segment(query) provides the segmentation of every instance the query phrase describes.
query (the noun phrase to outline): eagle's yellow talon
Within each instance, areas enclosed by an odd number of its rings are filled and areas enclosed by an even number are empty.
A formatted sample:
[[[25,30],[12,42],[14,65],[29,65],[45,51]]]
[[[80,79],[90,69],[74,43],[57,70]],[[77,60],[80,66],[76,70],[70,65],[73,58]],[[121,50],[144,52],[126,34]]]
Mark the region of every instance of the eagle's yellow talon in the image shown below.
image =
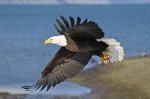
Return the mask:
[[[101,56],[102,62],[102,64],[106,64],[110,63],[111,54],[107,51],[109,50],[106,50],[102,52],[102,58]]]

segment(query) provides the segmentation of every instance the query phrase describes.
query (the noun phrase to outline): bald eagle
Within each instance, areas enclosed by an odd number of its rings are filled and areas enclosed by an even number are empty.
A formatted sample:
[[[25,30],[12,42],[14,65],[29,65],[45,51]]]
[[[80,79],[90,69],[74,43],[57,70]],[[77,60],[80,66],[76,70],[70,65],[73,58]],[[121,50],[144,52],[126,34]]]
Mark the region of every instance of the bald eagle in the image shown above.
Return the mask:
[[[44,70],[42,71],[41,76],[39,79],[34,85],[30,86],[22,86],[24,89],[29,90],[35,90],[39,89],[42,90],[46,87],[47,87],[47,91],[52,87],[54,87],[68,78],[70,78],[76,75],[82,71],[93,55],[97,55],[97,56],[101,57],[102,63],[105,64],[112,62],[122,61],[124,57],[124,51],[122,45],[114,39],[106,39],[102,37],[104,37],[104,33],[100,27],[95,22],[91,21],[88,21],[86,18],[82,23],[80,17],[77,17],[76,22],[74,18],[70,16],[69,19],[64,18],[66,17],[60,16],[60,20],[56,19],[57,24],[54,24],[54,25],[56,29],[60,34],[59,36],[54,36],[47,39],[44,43],[45,45],[54,44],[61,46],[61,47],[56,54],[48,63]]]

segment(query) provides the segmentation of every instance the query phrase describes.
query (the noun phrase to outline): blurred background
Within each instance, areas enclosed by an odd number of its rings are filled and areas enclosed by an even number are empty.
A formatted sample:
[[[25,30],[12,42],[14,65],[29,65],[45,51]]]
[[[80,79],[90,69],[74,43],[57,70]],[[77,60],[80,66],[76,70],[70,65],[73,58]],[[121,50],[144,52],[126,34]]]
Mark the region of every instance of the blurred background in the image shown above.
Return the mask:
[[[55,29],[53,25],[55,23],[55,19],[62,15],[66,17],[71,16],[75,18],[79,15],[83,20],[87,18],[94,21],[98,23],[105,33],[105,38],[114,38],[121,42],[125,50],[126,58],[131,57],[137,56],[146,55],[150,54],[150,7],[150,0],[88,0],[0,0],[0,92],[21,93],[25,93],[20,86],[26,84],[33,84],[37,79],[40,75],[41,72],[47,63],[55,54],[60,47],[56,45],[46,46],[43,45],[43,41],[50,36],[59,35]],[[90,93],[90,88],[87,88],[74,83],[65,82],[58,85],[49,92],[42,92],[43,94],[64,95],[80,95]],[[89,63],[88,66],[95,66]],[[100,60],[96,58],[98,61]],[[30,96],[27,98],[31,98]]]

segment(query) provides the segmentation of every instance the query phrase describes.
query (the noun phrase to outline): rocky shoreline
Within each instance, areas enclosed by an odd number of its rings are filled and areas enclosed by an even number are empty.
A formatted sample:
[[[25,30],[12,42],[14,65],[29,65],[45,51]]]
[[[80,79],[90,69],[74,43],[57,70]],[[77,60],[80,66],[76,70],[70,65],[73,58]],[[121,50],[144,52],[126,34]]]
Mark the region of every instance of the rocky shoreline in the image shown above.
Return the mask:
[[[149,78],[150,72],[150,56],[141,56],[139,57],[135,57],[126,59],[122,62],[116,63],[111,64],[102,66],[98,66],[95,68],[93,68],[83,72],[79,75],[71,79],[70,80],[85,86],[87,86],[95,90],[95,93],[92,94],[92,99],[150,99],[150,76]],[[102,92],[103,89],[103,94]]]
[[[107,65],[99,66],[94,67],[96,68],[89,69],[84,71],[75,77],[71,78],[73,79],[68,79],[68,81],[74,82],[88,87],[92,89],[92,92],[89,94],[87,94],[79,96],[69,96],[65,95],[61,96],[43,95],[37,95],[19,94],[10,94],[6,92],[0,93],[0,99],[46,99],[50,99],[48,98],[55,99],[150,99],[150,76],[149,78],[150,72],[150,56],[142,56],[138,57],[135,57],[126,59],[122,62],[115,63]]]
[[[12,94],[5,92],[1,92],[0,95],[0,99],[24,99],[26,95],[24,94]]]

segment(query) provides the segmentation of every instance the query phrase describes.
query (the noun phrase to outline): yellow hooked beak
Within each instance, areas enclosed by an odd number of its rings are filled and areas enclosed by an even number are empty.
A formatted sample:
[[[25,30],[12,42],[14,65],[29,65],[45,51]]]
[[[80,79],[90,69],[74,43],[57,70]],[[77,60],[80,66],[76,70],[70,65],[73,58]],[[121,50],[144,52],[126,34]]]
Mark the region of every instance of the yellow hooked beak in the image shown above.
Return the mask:
[[[44,45],[48,45],[52,43],[52,39],[47,39],[44,41]]]

